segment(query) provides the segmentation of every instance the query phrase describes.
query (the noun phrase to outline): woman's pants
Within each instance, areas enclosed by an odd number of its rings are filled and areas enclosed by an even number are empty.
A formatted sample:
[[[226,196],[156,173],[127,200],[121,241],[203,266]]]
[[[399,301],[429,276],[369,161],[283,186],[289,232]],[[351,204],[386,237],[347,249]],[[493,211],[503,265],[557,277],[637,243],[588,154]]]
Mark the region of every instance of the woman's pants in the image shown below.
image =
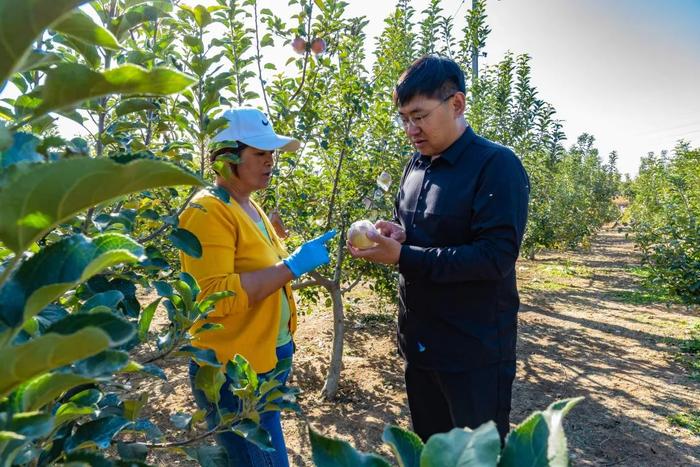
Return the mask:
[[[215,435],[218,444],[226,449],[229,459],[229,465],[245,467],[289,467],[287,452],[281,425],[280,411],[261,412],[260,424],[270,435],[275,452],[265,451],[233,432],[229,431]],[[197,405],[207,411],[207,422],[211,430],[218,424],[218,416],[217,411],[213,404],[207,400],[203,391],[196,389],[194,381],[199,365],[191,360],[189,368],[190,382]],[[226,376],[226,381],[221,388],[220,395],[219,407],[229,412],[238,412],[240,401],[228,388],[232,381]],[[277,348],[276,352],[278,360],[291,358],[294,352],[294,343],[290,342]],[[277,376],[277,380],[285,384],[289,375],[289,371]],[[270,378],[271,372],[258,375],[260,379]]]

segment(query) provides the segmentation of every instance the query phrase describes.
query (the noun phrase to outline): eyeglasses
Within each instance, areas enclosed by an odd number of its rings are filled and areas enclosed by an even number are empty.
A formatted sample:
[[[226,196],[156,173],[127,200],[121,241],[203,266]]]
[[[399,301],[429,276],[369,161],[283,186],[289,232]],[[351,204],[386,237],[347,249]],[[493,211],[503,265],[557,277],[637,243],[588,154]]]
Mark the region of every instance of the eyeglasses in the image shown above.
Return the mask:
[[[421,115],[415,116],[408,116],[400,114],[397,114],[395,118],[396,123],[400,125],[405,129],[408,129],[409,125],[413,125],[415,127],[420,127],[433,112],[435,110],[447,101],[457,93],[453,93],[440,101],[441,102],[427,112]]]

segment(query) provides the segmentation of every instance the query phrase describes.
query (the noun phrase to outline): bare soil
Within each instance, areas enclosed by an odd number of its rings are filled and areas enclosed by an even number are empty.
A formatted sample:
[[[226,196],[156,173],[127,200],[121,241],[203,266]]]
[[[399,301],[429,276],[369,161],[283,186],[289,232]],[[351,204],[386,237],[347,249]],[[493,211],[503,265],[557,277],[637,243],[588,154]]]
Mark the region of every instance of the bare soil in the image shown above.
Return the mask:
[[[522,260],[517,264],[522,303],[519,320],[518,361],[511,418],[513,426],[533,411],[544,408],[557,399],[582,396],[586,399],[573,409],[564,422],[575,466],[671,466],[700,465],[700,437],[667,421],[670,415],[700,411],[700,382],[691,378],[679,359],[677,345],[690,325],[700,321],[700,309],[630,300],[640,288],[632,272],[639,259],[625,233],[606,229],[597,236],[589,251],[544,253],[533,261]],[[397,353],[395,342],[395,305],[378,300],[368,289],[360,288],[348,296],[344,366],[337,399],[328,403],[319,397],[330,355],[332,339],[332,316],[330,310],[315,309],[300,318],[296,341],[298,349],[290,384],[303,390],[299,398],[302,414],[285,414],[283,423],[291,464],[295,466],[312,466],[307,423],[323,433],[347,440],[361,450],[392,456],[380,438],[386,424],[411,427],[403,380],[403,363]],[[172,413],[192,411],[194,406],[187,380],[186,361],[171,358],[165,368],[169,381],[131,377],[134,396],[145,391],[151,396],[148,412],[161,427],[171,426],[168,418]],[[179,455],[159,451],[148,459],[156,465],[194,465]]]

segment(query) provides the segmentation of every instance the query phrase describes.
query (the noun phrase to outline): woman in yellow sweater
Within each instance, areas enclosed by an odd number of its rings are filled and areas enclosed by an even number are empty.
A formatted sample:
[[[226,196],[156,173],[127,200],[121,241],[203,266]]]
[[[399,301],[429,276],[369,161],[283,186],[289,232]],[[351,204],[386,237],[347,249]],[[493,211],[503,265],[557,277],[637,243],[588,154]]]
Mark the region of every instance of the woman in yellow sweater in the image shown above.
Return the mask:
[[[325,243],[336,234],[332,231],[306,243],[289,255],[275,230],[260,207],[251,197],[254,192],[266,188],[270,182],[274,160],[273,151],[296,151],[300,141],[275,134],[271,124],[261,111],[251,108],[239,108],[223,113],[228,122],[226,128],[214,137],[219,146],[211,155],[212,162],[222,155],[235,154],[240,159],[235,163],[225,160],[216,164],[217,170],[216,184],[227,191],[231,198],[228,204],[206,191],[198,195],[180,217],[180,226],[196,234],[202,246],[202,256],[198,259],[181,254],[182,269],[195,277],[201,289],[201,296],[225,290],[233,291],[235,295],[218,302],[216,307],[198,327],[208,323],[220,325],[215,329],[194,333],[193,345],[213,350],[223,365],[238,353],[246,358],[257,373],[263,377],[274,369],[278,360],[292,357],[294,346],[292,339],[296,326],[296,309],[290,284],[292,280],[330,261]],[[261,426],[270,434],[275,452],[266,452],[232,432],[217,435],[217,442],[227,449],[230,465],[243,466],[289,466],[279,412],[266,412],[261,415]],[[193,360],[190,364],[190,379],[197,404],[208,411],[208,422],[212,428],[218,423],[218,411],[195,386],[194,379],[200,366]],[[240,401],[230,392],[228,380],[221,389],[219,408],[236,412]],[[283,383],[289,374],[278,376]]]

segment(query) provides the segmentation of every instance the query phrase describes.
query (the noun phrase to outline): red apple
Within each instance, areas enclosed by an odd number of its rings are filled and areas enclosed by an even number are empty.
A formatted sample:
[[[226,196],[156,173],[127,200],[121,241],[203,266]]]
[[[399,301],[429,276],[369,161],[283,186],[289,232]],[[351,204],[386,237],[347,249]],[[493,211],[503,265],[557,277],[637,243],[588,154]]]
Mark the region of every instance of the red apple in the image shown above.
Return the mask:
[[[320,54],[325,52],[326,48],[326,43],[323,39],[319,38],[314,38],[311,44],[311,49],[314,54]]]
[[[296,53],[301,54],[305,53],[306,45],[306,41],[302,38],[297,36],[292,42],[292,47]]]
[[[377,233],[377,229],[374,226],[374,224],[367,220],[353,222],[349,228],[347,238],[351,245],[356,248],[362,250],[374,247],[378,244],[370,240],[367,236],[367,232],[373,231]]]

